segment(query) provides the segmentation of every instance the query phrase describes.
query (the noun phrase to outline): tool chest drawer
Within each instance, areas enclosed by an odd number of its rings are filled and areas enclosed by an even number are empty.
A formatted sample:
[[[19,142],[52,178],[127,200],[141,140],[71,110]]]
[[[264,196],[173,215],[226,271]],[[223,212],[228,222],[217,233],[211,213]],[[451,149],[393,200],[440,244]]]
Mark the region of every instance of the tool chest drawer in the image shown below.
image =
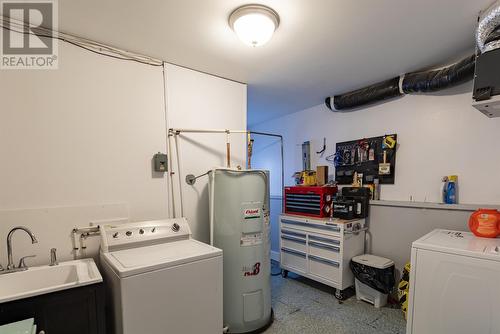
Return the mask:
[[[341,260],[340,253],[340,246],[334,246],[329,244],[316,242],[309,239],[308,248],[308,254],[312,256],[316,256],[330,260],[339,261]]]
[[[295,250],[300,251],[306,254],[307,246],[306,234],[302,234],[294,232],[287,230],[281,230],[281,246],[287,249]]]
[[[309,240],[314,243],[319,243],[324,244],[330,246],[340,247],[341,245],[341,239],[342,238],[338,237],[316,234],[309,233],[308,236]]]
[[[303,232],[317,233],[317,232],[331,236],[339,236],[342,228],[339,224],[333,223],[319,223],[318,221],[308,218],[304,218],[295,217],[289,218],[281,219],[280,223],[283,228],[297,229]]]
[[[295,272],[303,274],[307,272],[307,257],[306,253],[290,249],[285,247],[281,247],[281,263]]]
[[[311,255],[309,255],[309,261],[308,259],[309,269],[309,273],[312,275],[323,278],[323,279],[335,282],[340,282],[340,262],[335,261],[326,259],[322,257]]]
[[[280,266],[285,273],[290,271],[331,286],[339,290],[343,290],[354,284],[354,278],[349,266],[351,258],[364,253],[364,242],[365,234],[364,230],[365,220],[361,219],[346,221],[338,219],[312,218],[285,214],[280,216]],[[360,226],[361,230],[352,231],[353,226]]]

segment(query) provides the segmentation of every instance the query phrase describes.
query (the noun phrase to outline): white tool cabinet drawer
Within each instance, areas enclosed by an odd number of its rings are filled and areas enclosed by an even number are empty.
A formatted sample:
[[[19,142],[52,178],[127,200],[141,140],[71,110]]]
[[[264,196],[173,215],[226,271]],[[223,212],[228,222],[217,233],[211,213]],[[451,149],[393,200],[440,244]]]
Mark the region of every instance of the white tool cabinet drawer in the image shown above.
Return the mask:
[[[341,227],[337,224],[331,223],[332,224],[319,223],[308,218],[295,219],[291,218],[281,218],[281,224],[282,228],[298,229],[302,231],[315,233],[316,232],[325,233],[323,234],[338,236],[341,231]]]
[[[340,262],[335,261],[326,259],[318,256],[310,255],[308,257],[309,269],[309,273],[320,278],[338,283],[340,280]]]
[[[290,249],[285,247],[281,247],[281,263],[295,272],[303,274],[307,272],[307,257],[306,253]]]
[[[364,253],[364,240],[365,236],[364,227],[365,223],[364,219],[353,221],[322,219],[315,219],[307,217],[290,215],[280,215],[280,265],[285,274],[290,271],[331,286],[341,291],[350,286],[354,285],[354,278],[349,266],[351,258]],[[361,231],[352,231],[352,226],[361,226]]]
[[[341,261],[340,250],[340,245],[335,245],[328,243],[317,242],[309,239],[308,248],[308,254],[311,256],[315,256],[338,262]]]
[[[307,236],[303,233],[299,233],[284,229],[282,229],[280,239],[281,237],[281,246],[288,249],[295,250],[305,253],[307,252]]]

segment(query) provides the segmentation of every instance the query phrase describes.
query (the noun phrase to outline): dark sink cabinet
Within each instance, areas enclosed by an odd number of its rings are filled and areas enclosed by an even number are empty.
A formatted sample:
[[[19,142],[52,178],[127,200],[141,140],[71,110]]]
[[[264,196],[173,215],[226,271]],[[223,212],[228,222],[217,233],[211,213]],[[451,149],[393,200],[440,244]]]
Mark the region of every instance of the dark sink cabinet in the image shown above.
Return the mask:
[[[6,324],[30,318],[34,318],[37,326],[37,333],[52,334],[105,334],[104,290],[103,283],[70,289],[0,304],[0,325]]]

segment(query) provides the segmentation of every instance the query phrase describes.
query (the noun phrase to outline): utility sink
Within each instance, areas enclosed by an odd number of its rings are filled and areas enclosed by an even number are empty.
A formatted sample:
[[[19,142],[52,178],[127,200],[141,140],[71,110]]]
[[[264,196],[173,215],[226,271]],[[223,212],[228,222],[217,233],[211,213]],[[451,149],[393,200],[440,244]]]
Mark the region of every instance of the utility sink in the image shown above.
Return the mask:
[[[102,277],[93,259],[82,259],[80,260],[62,262],[58,265],[52,266],[46,266],[32,267],[25,271],[11,273],[0,275],[0,303],[26,298],[58,291],[102,282]]]

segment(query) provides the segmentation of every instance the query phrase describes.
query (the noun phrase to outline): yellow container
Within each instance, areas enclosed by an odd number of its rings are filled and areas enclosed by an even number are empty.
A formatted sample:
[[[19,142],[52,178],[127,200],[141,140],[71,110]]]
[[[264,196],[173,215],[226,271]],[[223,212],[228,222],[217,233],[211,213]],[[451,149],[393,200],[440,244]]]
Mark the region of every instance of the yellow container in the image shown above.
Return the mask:
[[[303,171],[302,174],[302,181],[301,185],[308,186],[315,186],[317,183],[316,172],[314,171]]]

